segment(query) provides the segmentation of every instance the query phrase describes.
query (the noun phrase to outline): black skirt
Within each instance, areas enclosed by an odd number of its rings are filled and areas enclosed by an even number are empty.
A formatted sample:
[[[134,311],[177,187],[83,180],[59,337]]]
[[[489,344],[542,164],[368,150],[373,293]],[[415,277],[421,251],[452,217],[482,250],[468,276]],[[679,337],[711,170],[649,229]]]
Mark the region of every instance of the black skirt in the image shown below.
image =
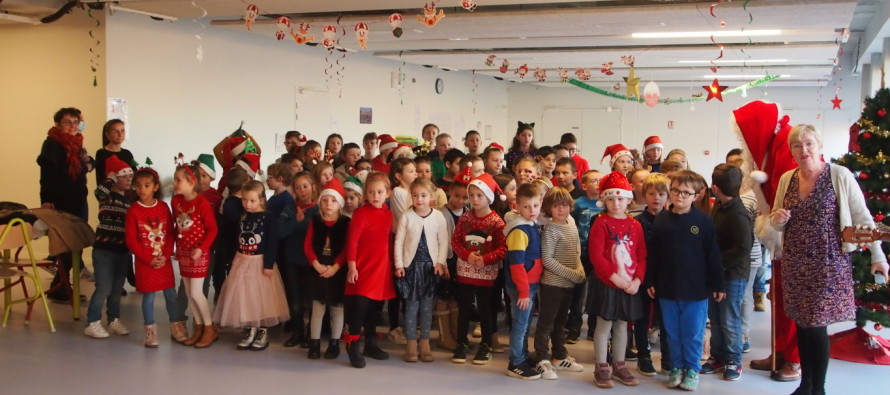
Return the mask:
[[[334,276],[328,278],[324,278],[311,266],[307,269],[311,272],[308,283],[309,294],[313,300],[329,305],[338,305],[343,303],[346,278],[348,267],[343,265]],[[318,257],[319,263],[326,266],[334,265],[332,257],[323,255]]]
[[[642,307],[641,296],[639,292],[635,295],[631,295],[622,290],[611,287],[604,284],[595,276],[591,276],[592,286],[592,294],[589,313],[610,321],[618,320],[625,321],[633,321],[643,317],[644,313]],[[641,288],[640,292],[645,292]]]

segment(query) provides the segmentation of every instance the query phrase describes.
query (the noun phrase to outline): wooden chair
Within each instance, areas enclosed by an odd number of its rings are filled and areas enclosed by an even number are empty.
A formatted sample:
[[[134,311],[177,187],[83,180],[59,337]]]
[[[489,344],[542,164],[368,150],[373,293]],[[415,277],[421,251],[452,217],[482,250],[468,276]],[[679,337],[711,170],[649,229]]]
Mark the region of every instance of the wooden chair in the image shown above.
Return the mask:
[[[0,276],[4,281],[4,286],[0,289],[4,294],[4,311],[2,326],[6,327],[12,306],[19,303],[27,303],[28,311],[26,315],[25,324],[29,324],[31,313],[35,302],[40,299],[44,306],[51,332],[55,332],[55,329],[45,291],[41,282],[38,266],[38,261],[35,257],[31,243],[31,237],[32,229],[31,225],[20,218],[14,218],[6,224],[0,226],[0,247],[3,251],[3,256],[0,260]],[[10,292],[14,286],[21,284],[24,294],[22,298],[13,300]],[[27,250],[28,256],[26,260],[18,259],[18,252],[15,258],[11,258],[11,251],[17,249],[20,253],[23,248]],[[25,283],[27,278],[32,281],[36,289],[36,295],[29,295]],[[26,270],[30,265],[30,271]]]

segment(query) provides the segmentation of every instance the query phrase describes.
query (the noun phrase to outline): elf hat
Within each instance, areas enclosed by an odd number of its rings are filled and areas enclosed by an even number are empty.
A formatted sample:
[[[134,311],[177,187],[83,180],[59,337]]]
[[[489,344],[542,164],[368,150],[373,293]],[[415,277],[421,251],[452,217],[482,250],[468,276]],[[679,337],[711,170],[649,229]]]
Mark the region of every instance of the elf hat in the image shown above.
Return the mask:
[[[453,183],[465,186],[469,186],[471,181],[473,180],[472,171],[473,163],[469,162],[462,172],[455,177]]]
[[[412,149],[412,147],[406,144],[399,144],[394,152],[393,157],[394,158],[404,157],[413,160],[416,156]]]
[[[379,149],[382,153],[384,150],[397,148],[399,144],[391,135],[387,134],[383,134],[378,137],[379,145]]]
[[[660,148],[664,148],[661,140],[659,136],[649,136],[644,142],[644,151],[648,151],[649,149]]]
[[[210,176],[211,180],[214,180],[216,177],[214,161],[214,157],[209,154],[200,154],[197,160],[198,167],[199,167],[203,170]]]
[[[259,162],[259,155],[252,153],[247,153],[240,159],[238,161],[235,165],[242,167],[247,173],[252,180],[257,174],[259,170],[260,163]]]
[[[105,162],[106,174],[108,178],[119,177],[130,175],[133,175],[134,173],[131,166],[121,160],[116,156],[110,156]]]
[[[354,175],[347,178],[344,183],[344,188],[348,190],[352,190],[360,194],[363,194],[363,186],[369,173],[367,170],[361,170]]]
[[[344,197],[345,195],[345,191],[343,186],[339,180],[334,178],[325,185],[323,190],[319,193],[319,203],[321,198],[325,196],[333,196],[342,209],[345,203]]]
[[[625,175],[617,171],[613,171],[605,176],[600,181],[600,200],[597,204],[610,197],[623,197],[633,199],[632,187],[629,181]]]
[[[499,194],[500,200],[505,201],[506,197],[496,182],[491,175],[487,173],[483,173],[482,175],[470,181],[469,185],[475,186],[481,190],[489,200],[489,202],[494,203],[495,201],[495,193]]]
[[[610,167],[614,165],[617,160],[620,156],[629,156],[632,160],[632,155],[629,149],[623,145],[619,143],[607,147],[601,160],[601,164],[607,156],[610,156]]]

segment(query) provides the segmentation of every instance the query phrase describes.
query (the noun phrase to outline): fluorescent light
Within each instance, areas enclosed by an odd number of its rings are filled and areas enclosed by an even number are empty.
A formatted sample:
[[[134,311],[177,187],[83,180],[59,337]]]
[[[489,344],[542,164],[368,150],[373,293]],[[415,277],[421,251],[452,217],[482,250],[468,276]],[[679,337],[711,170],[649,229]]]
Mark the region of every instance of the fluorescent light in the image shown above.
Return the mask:
[[[738,60],[724,60],[713,60],[714,64],[743,63],[781,63],[788,62],[788,59],[760,59]],[[712,61],[710,60],[682,60],[677,62],[683,64],[710,64]]]
[[[34,18],[5,13],[6,12],[0,12],[0,19],[15,22],[26,23],[34,25],[40,24],[40,21]]]
[[[460,37],[456,38],[450,38],[447,40],[454,41],[465,41],[469,40],[469,38],[463,37],[464,38]]]
[[[722,79],[755,79],[762,78],[763,75],[719,75],[710,74],[708,75],[704,75],[700,78],[707,79],[711,79],[715,78]],[[780,78],[788,78],[792,76],[785,74],[783,75],[779,75]]]
[[[118,11],[138,14],[148,16],[152,18],[160,19],[169,21],[173,22],[179,19],[176,17],[155,13],[134,9],[122,7],[117,5],[113,3],[108,3],[108,8],[113,12]]]
[[[632,33],[632,38],[681,38],[716,37],[734,37],[757,36],[773,36],[781,34],[781,30],[777,29],[773,29],[771,30],[727,30],[709,31],[687,32],[658,32]]]

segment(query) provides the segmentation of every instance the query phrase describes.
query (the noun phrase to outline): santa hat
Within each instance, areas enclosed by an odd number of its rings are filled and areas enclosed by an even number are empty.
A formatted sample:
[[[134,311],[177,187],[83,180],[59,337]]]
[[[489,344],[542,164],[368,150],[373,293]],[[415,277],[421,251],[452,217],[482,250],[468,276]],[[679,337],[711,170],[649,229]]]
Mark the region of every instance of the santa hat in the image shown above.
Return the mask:
[[[215,168],[214,161],[214,157],[209,154],[200,154],[197,160],[197,165],[209,175],[212,180],[216,178]]]
[[[255,177],[259,171],[260,164],[259,155],[252,153],[247,153],[240,159],[238,161],[235,165],[242,167],[247,173],[252,180]]]
[[[610,156],[610,167],[614,165],[617,160],[620,156],[627,156],[632,158],[632,154],[628,148],[621,144],[614,144],[606,147],[604,154],[601,160],[601,164],[607,156]]]
[[[369,173],[367,170],[361,170],[354,175],[346,178],[343,187],[348,190],[352,190],[360,194],[363,194],[363,186]]]
[[[460,173],[454,178],[453,183],[465,186],[469,186],[471,181],[473,180],[472,171],[473,163],[469,162],[462,172]]]
[[[487,147],[491,148],[495,148],[498,149],[503,152],[505,152],[505,151],[504,147],[499,144],[495,142],[493,142]]]
[[[664,148],[661,140],[659,136],[649,136],[644,142],[644,152],[650,150],[648,149],[660,148]]]
[[[393,158],[405,157],[413,160],[416,156],[412,149],[412,147],[406,144],[399,144],[393,154]]]
[[[247,139],[244,135],[238,134],[240,135],[234,135],[229,138],[227,145],[230,154],[233,158],[245,152],[247,144]]]
[[[495,202],[495,193],[499,194],[500,200],[506,200],[506,197],[501,189],[491,175],[487,173],[484,173],[476,178],[471,180],[469,184],[475,186],[481,190],[489,200],[490,204]]]
[[[391,135],[387,134],[383,134],[378,137],[379,145],[379,149],[381,153],[385,150],[398,148],[399,144]]]
[[[308,140],[307,136],[297,131],[293,131],[296,132],[298,137],[297,140],[297,144],[296,142],[297,147],[303,147],[308,141]]]
[[[106,177],[111,178],[120,177],[134,174],[132,167],[128,164],[119,159],[117,156],[111,156],[105,161]]]
[[[600,202],[610,197],[623,197],[633,199],[633,193],[631,184],[625,175],[617,171],[613,171],[605,176],[600,180],[600,200],[598,204],[601,208],[601,204]]]
[[[338,179],[334,178],[325,185],[323,190],[319,193],[319,203],[321,198],[325,196],[333,196],[340,206],[341,208],[344,207],[345,203],[344,199],[345,193],[344,187]]]

